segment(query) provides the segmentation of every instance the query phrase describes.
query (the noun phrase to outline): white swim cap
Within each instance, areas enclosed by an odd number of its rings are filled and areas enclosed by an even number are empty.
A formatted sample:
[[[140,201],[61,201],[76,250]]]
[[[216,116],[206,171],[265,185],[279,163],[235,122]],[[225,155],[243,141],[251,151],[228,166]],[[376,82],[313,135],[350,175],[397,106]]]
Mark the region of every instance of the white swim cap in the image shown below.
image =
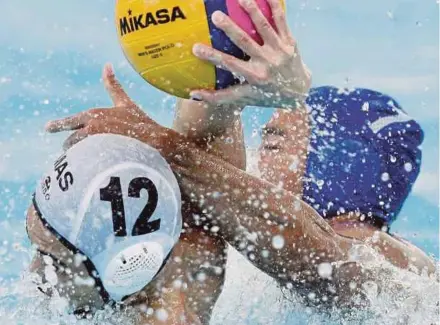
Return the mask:
[[[164,158],[153,148],[137,140],[117,135],[96,135],[87,138],[70,149],[56,161],[50,172],[45,175],[38,187],[35,195],[34,204],[42,219],[53,232],[66,244],[87,257],[89,272],[102,283],[105,291],[112,300],[117,301],[142,289],[156,276],[179,238],[182,229],[181,198],[176,178]]]

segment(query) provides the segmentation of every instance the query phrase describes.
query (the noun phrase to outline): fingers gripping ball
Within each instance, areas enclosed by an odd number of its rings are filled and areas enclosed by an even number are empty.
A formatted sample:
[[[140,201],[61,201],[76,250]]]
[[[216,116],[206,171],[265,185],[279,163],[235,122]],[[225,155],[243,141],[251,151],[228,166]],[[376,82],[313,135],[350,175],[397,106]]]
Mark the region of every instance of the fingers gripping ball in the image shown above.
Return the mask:
[[[216,11],[220,11],[226,14],[242,29],[250,35],[258,43],[262,45],[263,41],[256,31],[253,22],[249,16],[236,0],[190,0],[186,1],[170,0],[118,0],[116,6],[116,22],[119,39],[125,55],[136,71],[147,81],[154,86],[170,94],[187,99],[191,90],[198,89],[223,89],[240,82],[231,73],[200,60],[193,55],[192,48],[195,43],[202,43],[232,55],[240,59],[247,60],[248,56],[241,50],[226,36],[224,32],[215,27],[211,19],[212,14]],[[255,0],[270,23],[274,26],[271,10],[266,0]]]

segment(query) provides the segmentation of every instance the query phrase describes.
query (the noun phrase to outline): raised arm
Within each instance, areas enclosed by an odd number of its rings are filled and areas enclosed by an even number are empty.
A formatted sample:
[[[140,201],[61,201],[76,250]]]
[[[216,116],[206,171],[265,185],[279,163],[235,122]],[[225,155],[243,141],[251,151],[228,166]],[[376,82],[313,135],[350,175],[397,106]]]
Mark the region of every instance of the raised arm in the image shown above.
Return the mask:
[[[216,105],[186,100],[179,100],[174,125],[175,130],[187,137],[185,138],[167,131],[168,144],[163,147],[172,148],[167,155],[167,159],[171,162],[178,173],[183,192],[210,217],[212,225],[218,226],[223,237],[238,250],[243,252],[260,268],[277,278],[284,277],[281,266],[287,261],[294,262],[293,268],[289,266],[288,270],[303,269],[298,257],[293,256],[291,249],[293,242],[303,252],[311,247],[320,247],[310,242],[317,236],[333,239],[335,233],[314,210],[288,192],[276,189],[271,184],[251,176],[240,170],[244,163],[244,149],[241,122],[239,116],[239,108],[231,105],[221,107]],[[325,240],[320,240],[324,247],[323,251],[330,251],[329,258],[340,253],[336,246],[326,245]],[[246,251],[251,244],[255,249],[251,251]],[[313,234],[316,236],[304,236],[304,234]]]
[[[303,261],[304,252],[312,250],[322,255],[321,261],[340,260],[344,255],[332,229],[316,213],[313,209],[290,193],[279,189],[272,184],[251,176],[224,159],[193,143],[194,135],[186,135],[163,127],[153,121],[132,102],[115,78],[114,73],[107,70],[104,80],[116,107],[109,109],[96,109],[87,111],[65,119],[50,122],[47,127],[48,131],[55,132],[66,130],[77,130],[65,141],[65,147],[69,147],[88,136],[101,133],[113,133],[134,137],[158,149],[175,171],[183,194],[200,207],[203,213],[210,217],[209,221],[225,239],[241,251],[250,244],[254,245],[255,257],[248,257],[263,270],[280,280],[292,275],[285,270],[286,259],[292,264],[288,270],[316,269],[314,265]]]
[[[210,104],[189,100],[178,99],[176,107],[176,113],[173,125],[173,129],[186,136],[189,140],[208,153],[215,155],[230,163],[240,169],[245,169],[246,165],[246,157],[241,119],[241,115],[242,107],[235,105],[220,105]]]
[[[182,239],[180,256],[181,262],[177,267],[182,268],[185,264],[188,272],[192,269],[202,273],[202,265],[207,263],[211,266],[204,274],[204,281],[189,281],[186,294],[190,302],[189,304],[194,310],[198,310],[200,319],[207,324],[210,318],[213,307],[222,290],[225,273],[217,270],[224,270],[226,265],[227,247],[225,240],[219,234],[210,232],[206,222],[209,218],[198,205],[193,203],[188,193],[182,192],[182,212],[184,221],[186,226],[181,238]],[[179,100],[176,109],[176,116],[174,122],[174,129],[178,132],[202,152],[211,154],[225,160],[239,169],[245,169],[245,152],[240,117],[241,108],[233,106],[220,106],[203,104],[199,102],[187,100]],[[203,250],[205,258],[201,260],[199,254]],[[204,292],[203,296],[199,292]],[[206,256],[208,252],[210,257]]]

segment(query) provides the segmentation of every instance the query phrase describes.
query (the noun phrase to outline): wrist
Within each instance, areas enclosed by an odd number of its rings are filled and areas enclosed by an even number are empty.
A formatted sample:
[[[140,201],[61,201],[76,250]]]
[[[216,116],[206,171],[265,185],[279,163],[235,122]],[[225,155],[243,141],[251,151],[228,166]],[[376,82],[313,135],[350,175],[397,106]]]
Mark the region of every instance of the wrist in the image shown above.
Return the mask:
[[[197,149],[195,145],[185,136],[175,131],[175,130],[164,127],[158,124],[152,125],[144,126],[142,135],[140,139],[143,142],[153,147],[158,151],[169,164],[182,162],[182,156],[187,154],[193,150]]]
[[[286,87],[285,91],[279,91],[285,94],[285,99],[283,103],[287,108],[296,109],[305,106],[305,102],[309,94],[311,87],[312,79],[312,75],[310,71],[304,63],[300,60],[299,67],[294,70],[298,71],[292,75],[296,75],[292,78]]]
[[[306,100],[308,96],[308,94],[309,88],[304,89],[303,91],[299,91],[296,89],[291,88],[284,92],[285,94],[284,98],[281,100],[281,104],[282,108],[293,110],[299,109],[306,106]]]

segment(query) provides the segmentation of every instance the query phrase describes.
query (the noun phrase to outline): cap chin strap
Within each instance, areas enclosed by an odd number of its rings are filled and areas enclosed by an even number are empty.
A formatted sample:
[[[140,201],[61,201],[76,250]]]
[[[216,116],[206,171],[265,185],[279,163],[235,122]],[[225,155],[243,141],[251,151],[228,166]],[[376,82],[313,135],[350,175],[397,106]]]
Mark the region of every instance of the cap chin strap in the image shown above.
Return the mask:
[[[91,260],[79,249],[73,245],[53,228],[47,221],[42,214],[36,201],[34,193],[32,200],[35,210],[38,216],[43,224],[51,233],[55,235],[60,242],[69,250],[74,254],[79,254],[85,258],[83,262],[87,270],[89,276],[95,280],[96,286],[101,297],[104,302],[104,306],[100,307],[102,308],[106,305],[113,307],[118,303],[115,300],[111,299],[109,294],[105,288],[100,277],[98,272],[95,266]],[[173,249],[171,250],[164,260],[161,266],[151,281],[153,281],[162,270],[167,261],[172,253]],[[83,317],[87,316],[87,312],[85,312],[83,308],[79,308],[72,313],[74,314]],[[131,296],[129,295],[122,297],[121,301],[123,301]],[[26,224],[26,230],[28,233],[28,228]]]

